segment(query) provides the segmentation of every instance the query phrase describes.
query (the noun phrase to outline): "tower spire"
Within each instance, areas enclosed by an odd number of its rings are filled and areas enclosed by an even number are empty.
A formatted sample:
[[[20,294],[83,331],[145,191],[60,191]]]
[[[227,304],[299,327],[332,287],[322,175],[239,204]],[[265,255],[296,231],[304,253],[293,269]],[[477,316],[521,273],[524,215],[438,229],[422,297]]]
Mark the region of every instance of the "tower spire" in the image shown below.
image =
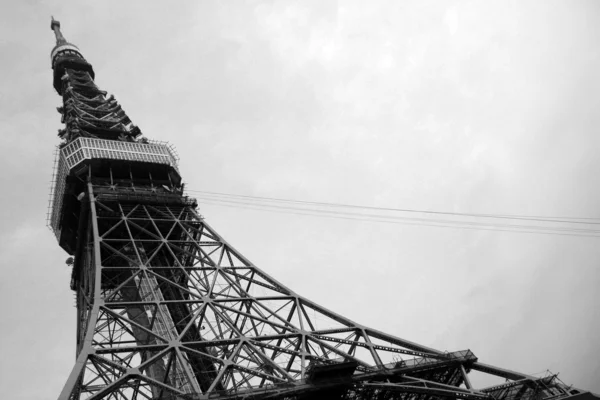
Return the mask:
[[[52,15],[51,18],[51,28],[54,32],[56,37],[56,45],[58,46],[63,45],[68,43],[62,33],[60,29],[60,21],[55,20]]]
[[[51,52],[52,69],[54,70],[54,86],[58,93],[62,95],[63,94],[62,89],[61,79],[67,69],[89,73],[90,77],[95,78],[92,66],[85,60],[78,47],[67,41],[60,29],[61,25],[60,22],[51,17],[51,29],[54,32],[56,40],[56,44]]]

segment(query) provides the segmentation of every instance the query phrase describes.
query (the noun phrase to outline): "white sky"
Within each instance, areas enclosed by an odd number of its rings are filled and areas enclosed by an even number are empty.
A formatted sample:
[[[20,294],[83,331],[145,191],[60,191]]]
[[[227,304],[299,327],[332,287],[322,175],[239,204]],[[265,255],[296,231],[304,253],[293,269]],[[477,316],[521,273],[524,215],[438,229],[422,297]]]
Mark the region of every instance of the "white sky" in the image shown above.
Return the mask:
[[[371,1],[282,1],[260,2],[26,1],[0,3],[0,130],[3,148],[0,199],[2,275],[0,282],[1,331],[0,385],[6,399],[55,399],[74,363],[76,317],[66,258],[44,223],[59,115],[54,109],[62,103],[53,88],[49,55],[55,41],[49,27],[51,14],[61,21],[65,37],[78,46],[95,68],[99,87],[113,93],[147,137],[173,142],[182,158],[181,171],[190,189],[367,205],[481,213],[600,216],[599,159],[600,51],[600,3],[596,1]],[[484,362],[532,374],[549,368],[568,383],[600,393],[599,288],[600,239],[382,224],[240,210],[208,205],[199,209],[209,223],[250,260],[301,294],[356,321],[424,345],[450,351],[469,348]]]

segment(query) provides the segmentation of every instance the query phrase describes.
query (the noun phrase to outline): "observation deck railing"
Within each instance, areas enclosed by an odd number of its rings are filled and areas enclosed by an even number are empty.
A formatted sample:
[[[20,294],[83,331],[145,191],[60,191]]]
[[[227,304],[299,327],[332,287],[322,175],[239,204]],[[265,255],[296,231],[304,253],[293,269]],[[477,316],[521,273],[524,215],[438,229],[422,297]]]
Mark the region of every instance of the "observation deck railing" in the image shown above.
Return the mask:
[[[119,160],[168,165],[178,171],[178,157],[173,147],[168,143],[148,141],[148,143],[119,141],[80,137],[63,147],[57,152],[50,195],[50,200],[47,224],[55,234],[60,239],[60,216],[66,184],[66,178],[72,170],[87,160],[102,159]]]

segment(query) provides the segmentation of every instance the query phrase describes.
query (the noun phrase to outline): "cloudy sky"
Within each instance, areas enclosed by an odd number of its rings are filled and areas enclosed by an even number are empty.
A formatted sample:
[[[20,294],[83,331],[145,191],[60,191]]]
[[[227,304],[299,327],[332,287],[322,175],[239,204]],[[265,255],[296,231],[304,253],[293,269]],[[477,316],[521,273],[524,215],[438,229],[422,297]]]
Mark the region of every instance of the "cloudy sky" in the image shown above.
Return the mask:
[[[1,344],[0,381],[5,397],[13,399],[55,399],[67,378],[75,358],[75,311],[65,254],[44,224],[59,116],[55,109],[62,101],[52,87],[50,14],[61,21],[65,37],[77,45],[96,70],[96,84],[115,96],[147,137],[173,142],[181,157],[181,170],[189,189],[327,202],[459,212],[600,218],[599,156],[600,94],[600,3],[596,1],[376,1],[232,1],[147,2],[27,0],[0,3],[0,130],[2,141],[0,206],[2,272],[0,284]],[[567,383],[600,393],[600,301],[600,238],[375,223],[203,205],[199,209],[209,223],[250,260],[301,294],[356,321],[424,345],[450,351],[470,349],[484,362],[536,375],[549,369]]]

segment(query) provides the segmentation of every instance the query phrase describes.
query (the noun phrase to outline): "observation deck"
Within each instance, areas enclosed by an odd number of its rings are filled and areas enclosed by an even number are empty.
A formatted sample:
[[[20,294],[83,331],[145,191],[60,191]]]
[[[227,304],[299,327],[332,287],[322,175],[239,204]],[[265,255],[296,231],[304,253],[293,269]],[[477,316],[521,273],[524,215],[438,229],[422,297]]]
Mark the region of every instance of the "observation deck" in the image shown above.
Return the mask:
[[[55,168],[49,202],[48,225],[54,233],[60,242],[65,223],[64,213],[66,204],[71,203],[83,192],[77,186],[88,178],[102,177],[102,171],[108,165],[112,167],[109,176],[105,176],[106,180],[113,181],[113,171],[118,170],[119,165],[127,164],[131,167],[136,165],[147,171],[156,171],[155,177],[169,172],[179,183],[178,158],[175,150],[169,143],[150,141],[146,143],[121,141],[84,137],[79,137],[57,151],[55,162]],[[148,191],[141,191],[141,194],[147,195]],[[94,169],[94,173],[85,173]]]

